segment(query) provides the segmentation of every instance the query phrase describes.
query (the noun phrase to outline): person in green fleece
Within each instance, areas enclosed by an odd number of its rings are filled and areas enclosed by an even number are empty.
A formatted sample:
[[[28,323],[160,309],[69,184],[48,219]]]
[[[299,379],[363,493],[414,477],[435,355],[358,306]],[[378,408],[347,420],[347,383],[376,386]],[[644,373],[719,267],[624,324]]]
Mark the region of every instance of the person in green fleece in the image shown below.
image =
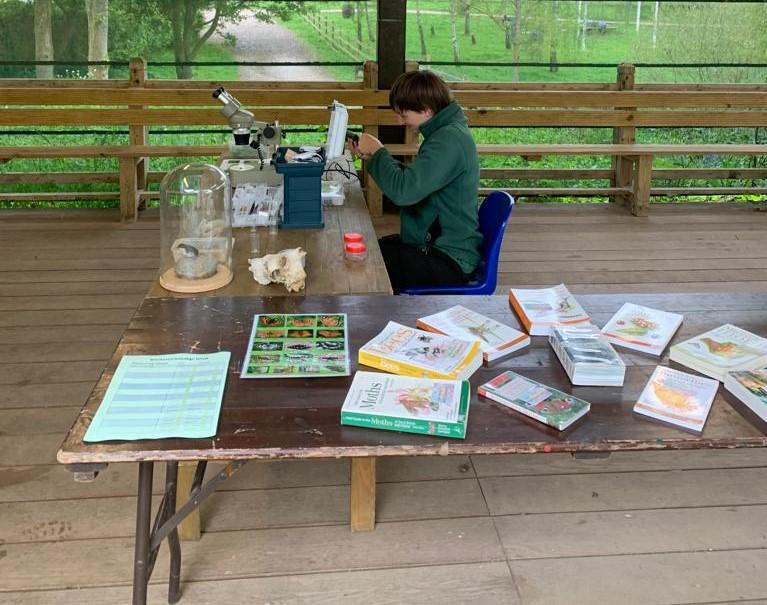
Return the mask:
[[[376,137],[363,133],[357,144],[350,143],[352,153],[368,161],[368,171],[385,195],[400,208],[400,234],[382,238],[378,241],[395,294],[404,288],[444,285],[460,285],[469,281],[479,263],[482,237],[478,227],[478,213],[479,163],[476,148],[461,107],[453,100],[451,92],[445,82],[432,72],[424,70],[402,74],[392,85],[388,102],[397,115],[399,124],[421,133],[423,139],[417,154],[409,165],[395,160]]]

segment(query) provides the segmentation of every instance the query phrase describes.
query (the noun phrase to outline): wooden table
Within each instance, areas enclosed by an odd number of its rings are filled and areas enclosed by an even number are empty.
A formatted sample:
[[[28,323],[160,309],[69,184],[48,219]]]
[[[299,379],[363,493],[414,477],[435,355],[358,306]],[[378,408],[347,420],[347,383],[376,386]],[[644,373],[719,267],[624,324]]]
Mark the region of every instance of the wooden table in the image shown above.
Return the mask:
[[[347,187],[345,203],[341,206],[325,206],[324,211],[324,229],[279,229],[275,235],[267,236],[268,228],[233,228],[235,240],[233,251],[233,280],[226,286],[217,290],[200,294],[186,294],[170,292],[156,282],[150,289],[147,297],[241,296],[297,296],[337,294],[391,294],[392,290],[362,190],[357,184]],[[307,251],[305,268],[307,274],[306,289],[296,293],[289,293],[281,283],[262,286],[255,281],[249,269],[248,259],[288,248],[300,247]],[[368,249],[368,258],[362,262],[347,262],[344,257],[343,234],[350,231],[362,234]]]
[[[459,303],[512,325],[518,325],[505,297],[342,296],[338,297],[278,298],[227,297],[145,299],[125,332],[114,355],[60,449],[57,459],[80,474],[101,470],[110,462],[139,462],[136,552],[134,563],[134,603],[144,603],[151,567],[162,540],[168,536],[171,554],[170,602],[179,598],[180,549],[176,525],[247,460],[287,458],[349,458],[351,462],[351,529],[372,530],[375,520],[375,461],[381,456],[571,452],[578,454],[630,450],[765,447],[767,440],[761,426],[749,421],[720,393],[715,400],[703,434],[698,436],[633,415],[632,408],[658,359],[620,349],[628,368],[624,387],[572,387],[545,338],[535,337],[531,346],[489,368],[480,368],[471,379],[474,388],[508,368],[592,402],[592,408],[586,418],[562,433],[473,395],[466,440],[446,440],[435,437],[340,426],[339,410],[352,378],[242,380],[239,376],[255,312],[286,313],[347,312],[353,371],[357,369],[356,351],[391,319],[413,326],[417,317]],[[227,349],[232,355],[217,435],[207,439],[172,439],[86,444],[82,439],[123,354],[155,354],[192,351],[210,352]],[[590,295],[577,297],[599,326],[627,301],[681,313],[686,317],[674,343],[726,322],[767,337],[767,294],[686,294],[682,295]],[[190,500],[176,511],[175,495],[178,461],[199,461],[198,475]],[[154,462],[166,462],[166,492],[153,530],[150,521]],[[212,460],[227,460],[229,465],[203,485],[204,464]],[[659,362],[668,365],[667,354]]]

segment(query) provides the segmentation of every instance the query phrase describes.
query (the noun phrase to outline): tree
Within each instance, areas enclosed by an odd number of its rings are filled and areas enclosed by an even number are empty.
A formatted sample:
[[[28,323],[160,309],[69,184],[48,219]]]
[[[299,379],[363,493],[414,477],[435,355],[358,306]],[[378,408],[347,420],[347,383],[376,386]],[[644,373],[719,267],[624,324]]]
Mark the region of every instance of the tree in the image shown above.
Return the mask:
[[[34,9],[35,61],[54,61],[54,53],[52,31],[52,0],[34,0]],[[36,65],[36,78],[41,79],[53,79],[53,65]]]
[[[453,54],[453,59],[455,63],[459,62],[460,58],[457,35],[456,20],[456,4],[457,0],[450,0],[449,8],[450,8],[451,43]]]
[[[275,17],[285,18],[302,9],[300,1],[248,2],[244,0],[156,0],[159,9],[171,25],[174,56],[177,63],[176,71],[178,79],[192,79],[192,66],[181,64],[192,62],[208,39],[227,22],[236,22],[242,19],[241,12],[247,7],[255,19],[265,22],[272,22]]]
[[[420,0],[415,0],[416,12],[416,20],[419,37],[420,45],[420,54],[422,59],[426,59],[428,56],[421,16],[420,4]]]
[[[88,61],[108,61],[108,30],[109,0],[85,0],[88,25]],[[103,65],[89,66],[88,78],[103,80],[108,79],[108,65]]]

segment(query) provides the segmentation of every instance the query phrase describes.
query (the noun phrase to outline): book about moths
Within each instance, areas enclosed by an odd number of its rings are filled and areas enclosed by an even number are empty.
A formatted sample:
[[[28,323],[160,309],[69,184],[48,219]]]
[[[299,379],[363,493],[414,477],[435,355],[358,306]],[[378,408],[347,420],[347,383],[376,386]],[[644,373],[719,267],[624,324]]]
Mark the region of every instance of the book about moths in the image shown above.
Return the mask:
[[[409,327],[390,321],[380,333],[360,348],[357,358],[360,364],[397,374],[409,376],[450,379],[467,379],[482,365],[482,356],[479,342],[461,340],[446,336]]]
[[[590,318],[563,283],[553,287],[538,289],[511,288],[509,294],[509,301],[521,322],[530,335],[549,335],[551,326],[555,324],[570,325],[588,322]]]
[[[357,371],[341,410],[341,424],[369,428],[434,435],[444,437],[465,438],[470,401],[470,385],[468,381],[407,377],[375,372]]]
[[[484,362],[489,363],[501,358],[530,344],[530,337],[526,334],[483,315],[460,305],[456,305],[438,313],[419,318],[416,324],[418,328],[432,332],[440,333],[464,340],[478,340],[482,351]]]

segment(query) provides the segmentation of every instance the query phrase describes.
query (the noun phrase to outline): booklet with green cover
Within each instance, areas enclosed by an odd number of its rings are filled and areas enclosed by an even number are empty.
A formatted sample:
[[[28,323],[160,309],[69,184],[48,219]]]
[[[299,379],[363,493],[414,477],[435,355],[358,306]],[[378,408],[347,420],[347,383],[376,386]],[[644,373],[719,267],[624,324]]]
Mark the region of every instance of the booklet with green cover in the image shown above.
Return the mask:
[[[259,314],[255,316],[241,375],[242,378],[259,378],[345,376],[350,375],[346,314],[332,313],[316,314]]]

